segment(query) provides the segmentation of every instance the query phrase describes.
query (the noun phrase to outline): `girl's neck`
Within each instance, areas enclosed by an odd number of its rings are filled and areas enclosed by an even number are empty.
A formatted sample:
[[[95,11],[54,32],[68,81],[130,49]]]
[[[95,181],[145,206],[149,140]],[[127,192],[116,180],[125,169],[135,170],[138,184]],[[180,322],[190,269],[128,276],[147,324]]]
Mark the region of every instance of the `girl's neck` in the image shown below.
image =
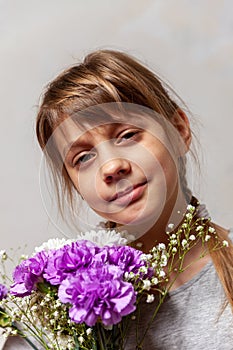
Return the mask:
[[[167,201],[166,206],[156,223],[150,228],[146,232],[143,236],[135,241],[133,245],[140,247],[146,253],[154,246],[159,243],[163,243],[167,244],[168,240],[168,236],[166,232],[169,230],[168,225],[171,224],[174,226],[173,230],[178,229],[182,222],[187,209],[188,204],[181,190],[179,190],[174,192],[173,196]],[[144,223],[141,228],[145,230]],[[140,224],[137,228],[137,230],[140,230]]]
[[[178,288],[182,285],[187,282],[203,269],[206,264],[210,261],[210,256],[207,249],[205,250],[201,239],[200,238],[186,254],[183,261],[182,268],[182,272],[177,272],[175,269],[170,272],[168,279],[166,283],[171,284],[170,291],[174,290]],[[134,244],[137,248],[137,244],[141,243],[142,245],[140,249],[147,253],[148,253],[151,248],[159,243],[168,243],[168,234],[166,234],[165,227],[161,224],[161,231],[157,231],[159,230],[158,226],[154,227],[149,231]],[[174,208],[176,208],[171,214],[169,223],[177,223],[179,219],[179,224],[175,225],[172,232],[173,233],[177,232],[179,228],[182,224],[184,219],[184,216],[187,211],[187,205],[183,200],[182,202],[182,197],[180,197],[181,201],[176,201]],[[208,212],[205,208],[205,206],[200,206],[193,196],[191,204],[196,207],[196,213],[197,217],[208,218]],[[196,236],[195,230],[191,230],[189,234],[190,236],[192,235]],[[173,261],[179,261],[179,255]],[[207,220],[205,224],[209,226],[210,222]],[[162,224],[164,222],[161,220]],[[164,269],[166,272],[166,267]],[[202,253],[205,251],[205,254]],[[183,206],[181,207],[181,203]]]

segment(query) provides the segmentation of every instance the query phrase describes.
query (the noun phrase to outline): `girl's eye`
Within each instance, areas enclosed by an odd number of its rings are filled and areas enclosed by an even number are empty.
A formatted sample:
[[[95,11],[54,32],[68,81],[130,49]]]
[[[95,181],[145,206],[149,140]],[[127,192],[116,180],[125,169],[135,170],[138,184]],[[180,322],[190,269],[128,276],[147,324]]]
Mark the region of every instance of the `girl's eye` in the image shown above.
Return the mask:
[[[129,131],[122,135],[118,137],[118,138],[116,142],[118,144],[122,143],[123,141],[123,143],[135,138],[135,137],[138,133],[140,131],[136,131],[136,130],[134,131]]]
[[[74,166],[86,163],[87,162],[93,158],[94,156],[95,158],[95,154],[93,153],[87,153],[85,154],[84,154],[74,159]]]

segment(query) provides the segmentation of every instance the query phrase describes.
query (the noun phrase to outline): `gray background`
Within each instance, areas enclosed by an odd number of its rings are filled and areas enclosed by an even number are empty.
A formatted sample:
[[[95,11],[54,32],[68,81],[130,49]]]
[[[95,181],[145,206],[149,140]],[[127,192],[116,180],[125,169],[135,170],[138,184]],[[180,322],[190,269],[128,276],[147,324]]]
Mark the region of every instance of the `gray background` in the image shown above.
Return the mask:
[[[98,0],[36,0],[0,0],[0,69],[1,123],[0,134],[1,146],[0,150],[1,162],[0,201],[1,249],[14,248],[24,244],[28,244],[28,251],[49,237],[60,235],[49,219],[42,203],[39,184],[39,169],[41,154],[34,133],[35,119],[39,97],[44,86],[64,68],[94,49],[103,48],[112,48],[124,50],[142,60],[169,82],[189,106],[199,126],[195,131],[200,141],[202,168],[198,197],[207,204],[214,221],[227,227],[232,226],[233,168],[232,148],[233,112],[233,2],[220,0]]]

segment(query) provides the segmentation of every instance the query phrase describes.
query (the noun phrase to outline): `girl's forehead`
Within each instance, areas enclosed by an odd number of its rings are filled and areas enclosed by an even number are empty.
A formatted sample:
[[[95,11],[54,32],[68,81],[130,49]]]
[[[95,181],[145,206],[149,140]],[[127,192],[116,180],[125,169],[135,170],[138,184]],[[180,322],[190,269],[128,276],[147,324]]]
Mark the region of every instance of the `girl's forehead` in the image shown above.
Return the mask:
[[[109,134],[113,133],[117,130],[123,126],[126,127],[131,127],[140,128],[144,130],[153,130],[157,133],[163,129],[161,121],[164,117],[153,118],[149,115],[134,112],[130,111],[115,111],[111,111],[100,113],[100,111],[91,111],[91,113],[85,111],[64,119],[64,121],[55,129],[54,134],[56,138],[61,136],[70,142],[83,135],[87,137],[90,135],[99,134]]]
[[[141,128],[146,130],[157,129],[158,131],[159,124],[161,127],[161,121],[164,120],[164,117],[142,106],[128,103],[107,103],[101,105],[93,106],[81,111],[74,112],[70,111],[67,116],[57,128],[62,130],[56,131],[56,134],[63,134],[63,137],[72,141],[74,134],[80,135],[88,132],[95,133],[93,132],[104,133],[114,131],[114,129],[120,125],[127,125]]]

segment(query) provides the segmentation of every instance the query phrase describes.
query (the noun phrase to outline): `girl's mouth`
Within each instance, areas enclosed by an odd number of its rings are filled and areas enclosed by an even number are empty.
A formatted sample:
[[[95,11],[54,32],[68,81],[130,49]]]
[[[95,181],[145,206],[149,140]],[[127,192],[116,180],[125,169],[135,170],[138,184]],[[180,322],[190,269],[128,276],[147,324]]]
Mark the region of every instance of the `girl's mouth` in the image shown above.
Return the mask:
[[[138,185],[131,186],[122,191],[115,193],[113,197],[111,197],[109,201],[119,205],[124,206],[130,203],[135,201],[140,198],[144,191],[147,185],[147,181],[145,181],[145,182],[137,184]]]

